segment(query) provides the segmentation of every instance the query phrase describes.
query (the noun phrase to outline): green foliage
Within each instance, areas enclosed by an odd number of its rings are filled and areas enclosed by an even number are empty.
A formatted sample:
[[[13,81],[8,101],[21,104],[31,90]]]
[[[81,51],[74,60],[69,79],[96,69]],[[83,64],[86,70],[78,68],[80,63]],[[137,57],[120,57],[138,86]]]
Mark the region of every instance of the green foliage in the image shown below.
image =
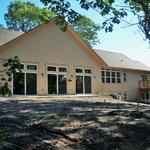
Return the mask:
[[[4,17],[7,25],[9,29],[11,29],[17,31],[21,31],[26,32],[45,22],[46,22],[51,18],[55,16],[55,14],[51,12],[48,8],[40,8],[35,5],[35,4],[28,2],[14,1],[13,3],[12,1],[8,7],[8,11],[5,15]]]
[[[8,13],[5,14],[5,18],[8,28],[13,30],[26,32],[41,24],[46,22],[49,21],[50,18],[52,18],[57,15],[58,16],[56,22],[57,25],[60,25],[60,29],[65,32],[67,29],[67,23],[62,15],[62,14],[64,10],[61,10],[62,7],[58,8],[56,9],[50,8],[53,10],[49,11],[51,10],[47,8],[40,8],[38,7],[34,4],[29,2],[25,2],[15,1],[16,2],[11,2],[9,6],[8,7]],[[89,45],[92,46],[98,43],[99,39],[98,41],[97,31],[101,29],[100,28],[99,25],[95,24],[92,20],[84,16],[80,16],[82,15],[76,16],[76,15],[75,11],[71,10],[70,9],[71,17],[69,17],[68,15],[67,20],[76,32],[78,32],[81,37],[85,40],[86,40]],[[66,9],[70,7],[69,3],[66,3],[65,6]],[[58,4],[55,0],[56,5],[60,4],[59,3]],[[60,10],[58,11],[57,9],[58,9]],[[73,16],[74,18],[74,19],[72,18]]]
[[[127,23],[131,26],[133,25],[137,25],[145,35],[146,39],[148,39],[150,42],[150,0],[125,0],[121,1],[113,0],[76,0],[79,4],[81,8],[81,9],[88,10],[92,9],[94,10],[106,19],[104,20],[106,21],[102,22],[102,29],[103,29],[107,32],[112,32],[115,24],[119,24],[122,20],[123,21]],[[41,0],[41,2],[42,2],[52,10],[58,13],[64,18],[66,18],[69,23],[72,23],[70,22],[78,20],[82,17],[81,16],[78,11],[73,10],[70,3],[69,4],[69,0]],[[128,13],[133,13],[133,14],[137,19],[138,21],[133,23],[129,22],[128,22],[125,20],[127,16]]]
[[[10,58],[6,60],[2,61],[3,70],[0,71],[0,96],[7,96],[11,95],[10,84],[12,80],[12,74],[14,75],[17,71],[20,72],[21,72],[21,64],[19,59],[16,55],[14,58]]]
[[[81,37],[83,37],[84,40],[88,42],[87,43],[91,46],[94,46],[95,45],[99,42],[98,38],[97,31],[100,30],[100,26],[96,24],[90,19],[85,16],[83,16],[83,17],[79,19],[75,22],[72,22],[71,25],[76,32],[78,32]]]
[[[134,15],[138,17],[138,23],[137,23],[139,27],[145,35],[146,39],[148,39],[150,43],[150,0],[125,0],[125,3],[129,5],[130,9]]]

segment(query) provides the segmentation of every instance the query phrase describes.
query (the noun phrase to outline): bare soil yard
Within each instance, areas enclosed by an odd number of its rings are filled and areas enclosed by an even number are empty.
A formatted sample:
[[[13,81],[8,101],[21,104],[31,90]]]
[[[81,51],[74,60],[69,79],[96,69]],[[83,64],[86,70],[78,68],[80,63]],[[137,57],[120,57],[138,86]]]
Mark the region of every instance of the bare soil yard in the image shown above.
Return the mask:
[[[104,104],[105,97],[58,97],[54,98],[46,97],[35,97],[27,98],[22,98],[18,99],[12,98],[2,99],[1,97],[0,104],[0,150],[69,150],[150,150],[150,105],[142,104],[139,105],[139,111],[135,111],[138,104],[109,99],[108,98]]]

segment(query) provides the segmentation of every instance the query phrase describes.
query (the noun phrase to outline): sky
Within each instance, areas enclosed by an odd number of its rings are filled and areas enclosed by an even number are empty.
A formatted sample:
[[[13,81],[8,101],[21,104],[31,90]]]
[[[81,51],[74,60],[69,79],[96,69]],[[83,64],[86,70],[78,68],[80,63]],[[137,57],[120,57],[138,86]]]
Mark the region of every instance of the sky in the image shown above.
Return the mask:
[[[116,25],[113,32],[109,33],[105,33],[104,30],[99,31],[98,35],[100,42],[99,44],[94,47],[94,48],[104,50],[122,53],[135,60],[141,61],[142,62],[148,66],[150,67],[150,46],[148,42],[144,40],[144,36],[141,32],[136,26],[128,27],[124,24],[123,23],[119,25]],[[92,19],[95,23],[97,23],[101,24],[101,23],[103,19],[100,15],[95,12],[91,10],[87,12],[80,9],[79,5],[77,5],[75,0],[73,0],[69,2],[71,2],[73,9],[77,10],[78,11],[82,14],[87,16]],[[4,15],[7,11],[7,7],[10,3],[11,2],[15,1],[13,0],[0,0],[0,24],[6,25],[4,18]],[[36,4],[36,5],[40,7],[44,7],[44,5],[39,1],[41,0],[30,0],[30,2],[32,2]],[[130,15],[132,16],[129,16],[129,21],[131,21],[135,20],[134,16]],[[19,0],[22,1],[28,1],[26,0]]]

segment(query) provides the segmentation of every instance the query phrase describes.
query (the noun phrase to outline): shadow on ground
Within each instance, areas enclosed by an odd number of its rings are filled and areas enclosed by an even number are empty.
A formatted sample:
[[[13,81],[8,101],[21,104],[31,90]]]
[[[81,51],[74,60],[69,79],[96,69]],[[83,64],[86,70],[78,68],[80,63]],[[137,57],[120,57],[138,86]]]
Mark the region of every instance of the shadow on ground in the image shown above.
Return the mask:
[[[55,100],[45,101],[14,100],[0,101],[0,149],[9,150],[17,149],[22,150],[35,150],[33,149],[40,150],[58,150],[74,149],[85,150],[117,150],[115,149],[124,150],[146,150],[150,149],[150,105],[141,105],[139,112],[135,111],[136,109],[136,105],[132,103],[118,103],[98,101],[91,102],[93,101],[73,100]]]

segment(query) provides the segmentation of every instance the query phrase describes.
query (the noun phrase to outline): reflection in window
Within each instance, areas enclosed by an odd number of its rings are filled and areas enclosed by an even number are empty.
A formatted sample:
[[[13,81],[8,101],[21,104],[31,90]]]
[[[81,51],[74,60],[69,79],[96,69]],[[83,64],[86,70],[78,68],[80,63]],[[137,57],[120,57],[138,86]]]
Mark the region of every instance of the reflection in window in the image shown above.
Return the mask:
[[[37,93],[37,74],[35,73],[27,73],[26,76],[26,94],[29,95],[36,95]]]
[[[67,76],[65,75],[58,75],[58,85],[59,89],[58,87],[58,93],[61,94],[67,94]]]
[[[83,93],[83,76],[76,76],[76,93],[79,94]]]
[[[24,95],[25,93],[25,81],[24,83],[25,78],[25,74],[23,73],[17,73],[13,75],[13,94],[20,95]]]

